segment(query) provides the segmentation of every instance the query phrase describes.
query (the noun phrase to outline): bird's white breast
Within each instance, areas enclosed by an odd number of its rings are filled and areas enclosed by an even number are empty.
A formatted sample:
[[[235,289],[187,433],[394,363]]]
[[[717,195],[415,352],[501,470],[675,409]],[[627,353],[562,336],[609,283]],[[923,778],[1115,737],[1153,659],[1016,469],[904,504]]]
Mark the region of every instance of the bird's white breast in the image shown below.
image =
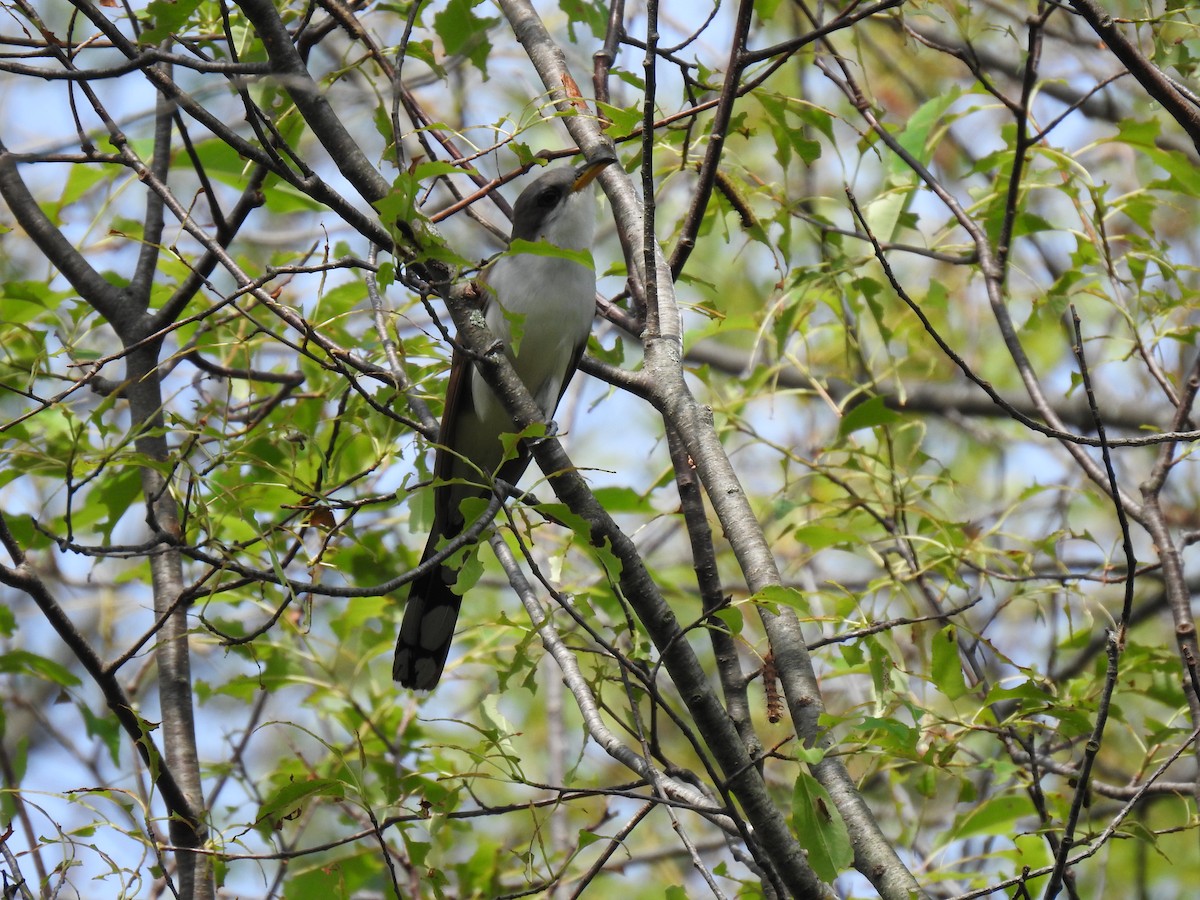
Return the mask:
[[[492,293],[486,316],[488,327],[507,347],[516,372],[533,395],[546,418],[552,418],[565,374],[579,347],[585,344],[594,318],[596,281],[593,269],[569,259],[531,254],[511,254],[500,257],[488,271],[487,286]],[[591,248],[595,229],[595,202],[590,189],[571,196],[547,223],[553,230],[554,244],[575,250]],[[507,426],[508,416],[476,370],[473,374],[472,395],[483,420],[500,417]]]

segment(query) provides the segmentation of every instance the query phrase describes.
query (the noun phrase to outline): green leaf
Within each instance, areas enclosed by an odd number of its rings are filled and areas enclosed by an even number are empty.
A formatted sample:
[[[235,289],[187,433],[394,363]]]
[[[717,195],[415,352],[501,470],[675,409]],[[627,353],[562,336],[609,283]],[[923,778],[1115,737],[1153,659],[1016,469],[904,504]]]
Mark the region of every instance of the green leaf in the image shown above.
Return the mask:
[[[594,495],[598,502],[610,513],[646,513],[649,507],[648,500],[640,493],[628,487],[611,486],[595,489]]]
[[[900,230],[900,222],[916,191],[918,180],[915,174],[908,170],[907,175],[901,174],[889,176],[885,189],[865,205],[864,214],[873,235],[881,242],[891,242]]]
[[[28,674],[64,687],[73,687],[81,684],[81,680],[59,663],[51,659],[23,650],[12,650],[0,655],[0,672],[16,674]]]
[[[598,101],[597,105],[600,113],[612,123],[604,129],[620,136],[631,134],[641,123],[643,114],[641,108],[637,104],[626,107],[617,107],[610,104]]]
[[[918,746],[921,736],[920,730],[894,719],[868,716],[863,719],[857,731],[868,733],[870,742],[878,746],[883,747],[910,759],[918,759]]]
[[[750,598],[751,603],[762,603],[769,607],[777,605],[790,607],[798,610],[804,615],[808,614],[808,603],[804,593],[798,589],[779,585],[770,585],[753,594]]]
[[[579,43],[574,26],[578,23],[586,23],[591,31],[591,36],[599,41],[604,39],[607,28],[607,3],[601,0],[560,0],[560,8],[567,19],[568,34],[572,43]]]
[[[458,570],[458,576],[452,589],[456,594],[464,595],[472,587],[477,584],[483,573],[483,563],[478,552],[478,545],[471,547],[465,548],[468,552]]]
[[[594,334],[589,337],[587,352],[591,355],[604,362],[619,366],[623,365],[625,361],[625,342],[619,335],[615,336],[613,346],[611,350],[604,347]]]
[[[919,161],[927,165],[932,159],[932,154],[939,141],[931,138],[935,126],[961,95],[961,88],[952,85],[950,89],[925,102],[907,119],[904,129],[898,137],[899,144]],[[909,165],[899,158],[892,156],[890,160],[890,168],[893,172],[910,171]]]
[[[845,437],[852,433],[863,429],[894,424],[903,420],[902,416],[887,407],[885,399],[880,396],[875,396],[853,407],[842,418],[839,424],[839,436]]]
[[[457,166],[441,160],[426,160],[415,166],[412,171],[412,176],[420,183],[438,177],[458,174],[460,175],[471,170],[462,166]]]
[[[487,80],[487,64],[493,48],[487,36],[488,29],[498,23],[499,19],[478,17],[473,10],[480,0],[449,0],[444,10],[434,16],[434,30],[442,42],[447,55],[465,55]]]
[[[141,482],[140,473],[134,468],[130,467],[123,470],[111,478],[104,479],[89,499],[107,512],[107,518],[97,525],[106,543],[110,541],[113,530],[122,516],[129,512],[135,501],[141,495]]]
[[[500,709],[498,696],[494,694],[488,694],[483,700],[479,707],[479,712],[487,727],[486,732],[503,754],[511,759],[517,758],[519,754],[513,742],[512,738],[521,732],[510,722]]]
[[[959,654],[955,626],[949,625],[940,630],[933,638],[931,677],[942,693],[950,700],[955,700],[967,693],[968,687],[963,675]]]
[[[830,882],[853,863],[853,850],[845,824],[824,787],[808,771],[801,771],[794,784],[791,821],[797,839],[808,855],[809,863],[821,881]]]
[[[508,342],[511,352],[515,356],[520,354],[520,349],[523,338],[525,327],[526,314],[511,311],[497,301],[496,306],[500,309],[508,329]]]
[[[416,202],[422,187],[420,180],[407,172],[400,172],[393,181],[391,190],[388,195],[374,202],[374,206],[383,222],[389,225],[402,222],[411,225],[420,217]]]
[[[796,758],[807,765],[818,765],[826,756],[825,750],[819,746],[806,747],[808,746],[796,746],[795,753]]]
[[[5,325],[23,324],[38,318],[53,310],[74,294],[69,291],[59,292],[53,291],[45,282],[14,280],[0,284],[0,305],[4,310],[3,321]],[[13,301],[20,301],[17,305]]]
[[[809,104],[788,97],[761,92],[754,94],[767,115],[775,147],[775,158],[785,170],[791,162],[793,154],[799,157],[806,164],[810,165],[820,158],[822,150],[820,143],[808,138],[806,130],[802,125],[791,120],[796,117],[803,118],[798,111],[808,108]]]
[[[509,250],[510,254],[521,254],[564,259],[576,262],[591,270],[595,269],[593,258],[590,250],[573,250],[560,247],[545,241],[532,242],[522,239],[515,239],[510,243]]]
[[[240,189],[245,186],[248,164],[237,152],[226,143],[214,139],[199,143],[196,147],[196,152],[203,165],[207,176],[228,185]],[[321,205],[292,185],[273,176],[264,183],[263,194],[264,206],[268,211],[281,213],[324,209]],[[190,171],[192,165],[189,154],[180,154],[175,164]]]
[[[152,24],[141,33],[140,40],[143,45],[156,44],[184,29],[193,13],[197,10],[203,0],[152,0],[146,8],[144,19]]]
[[[838,545],[845,545],[859,542],[859,536],[855,533],[823,525],[809,525],[797,528],[792,533],[792,537],[799,543],[806,545],[813,550],[817,550]]]
[[[959,841],[977,834],[986,834],[1011,836],[1015,832],[1022,830],[1017,823],[1023,818],[1033,815],[1035,811],[1029,798],[1024,795],[1004,795],[985,800],[980,804],[971,808],[958,818],[955,826],[944,833],[943,840]]]
[[[81,713],[88,736],[99,738],[109,752],[113,765],[120,766],[120,751],[125,733],[116,718],[110,715],[96,716],[87,704],[79,703],[77,707]]]
[[[10,637],[17,631],[17,624],[15,615],[11,608],[7,605],[0,605],[0,636],[6,637]]]
[[[611,549],[611,544],[607,539],[601,544],[597,544],[593,539],[591,526],[585,519],[571,511],[565,504],[554,502],[540,503],[537,508],[545,515],[571,529],[574,534],[583,539],[594,556],[604,568],[607,576],[614,584],[618,582],[624,565]]]
[[[316,898],[328,898],[348,896],[347,890],[336,864],[326,864],[301,871],[290,870],[285,883],[284,894],[285,900],[316,900]]]
[[[1118,136],[1108,139],[1114,143],[1124,143],[1136,148],[1139,153],[1145,156],[1169,174],[1167,182],[1156,182],[1147,186],[1160,186],[1195,197],[1200,191],[1200,172],[1183,156],[1173,151],[1160,149],[1154,142],[1159,129],[1156,123],[1125,121],[1120,123]]]
[[[853,288],[862,298],[871,314],[872,319],[879,330],[884,342],[889,344],[893,339],[893,333],[887,322],[885,309],[883,304],[880,300],[880,294],[883,288],[880,282],[868,277],[855,278],[852,284]]]
[[[325,778],[313,778],[311,779],[291,781],[278,788],[262,802],[258,810],[257,821],[262,822],[269,820],[276,828],[281,820],[288,817],[314,797],[330,797],[341,800],[345,795],[345,786],[340,780]]]
[[[448,567],[457,569],[457,578],[452,590],[459,595],[463,595],[477,583],[483,572],[483,565],[479,557],[479,544],[468,544],[452,552],[443,563]],[[472,522],[487,509],[488,501],[477,497],[468,497],[463,500],[460,507],[466,522]],[[451,539],[445,538],[438,543],[443,546]]]
[[[430,67],[431,71],[440,78],[448,77],[445,69],[437,59],[435,54],[433,42],[428,39],[424,40],[410,40],[406,47],[406,57],[419,61]],[[391,136],[389,127],[387,137]]]
[[[107,181],[113,178],[114,174],[110,167],[101,165],[89,166],[76,166],[71,166],[57,204],[59,213],[64,208],[76,202],[93,189],[96,185]]]
[[[740,634],[744,626],[744,619],[740,607],[726,607],[716,611],[714,614],[726,627],[731,634],[735,636]]]

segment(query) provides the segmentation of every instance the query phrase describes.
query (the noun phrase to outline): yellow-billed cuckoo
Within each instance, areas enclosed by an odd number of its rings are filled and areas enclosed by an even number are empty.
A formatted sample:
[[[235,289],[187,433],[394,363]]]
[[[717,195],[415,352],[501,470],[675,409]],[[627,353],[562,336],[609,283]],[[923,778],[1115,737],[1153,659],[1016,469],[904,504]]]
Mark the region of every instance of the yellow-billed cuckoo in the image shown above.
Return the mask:
[[[595,270],[565,257],[509,252],[499,257],[483,273],[487,328],[503,343],[516,372],[538,404],[546,419],[550,420],[584,350],[594,316]],[[510,415],[463,351],[454,349],[435,463],[434,523],[421,562],[435,555],[439,543],[460,533],[466,524],[458,506],[467,497],[488,497],[493,477],[515,485],[529,463],[529,452],[523,446],[516,457],[505,462],[501,436],[516,430]],[[604,158],[580,167],[560,166],[549,169],[522,191],[514,207],[512,239],[548,243],[567,250],[590,250],[594,236],[596,211],[592,181],[614,159]],[[440,564],[412,582],[397,642],[392,676],[405,687],[424,690],[437,685],[447,660],[462,599],[453,589],[458,576],[457,568]]]

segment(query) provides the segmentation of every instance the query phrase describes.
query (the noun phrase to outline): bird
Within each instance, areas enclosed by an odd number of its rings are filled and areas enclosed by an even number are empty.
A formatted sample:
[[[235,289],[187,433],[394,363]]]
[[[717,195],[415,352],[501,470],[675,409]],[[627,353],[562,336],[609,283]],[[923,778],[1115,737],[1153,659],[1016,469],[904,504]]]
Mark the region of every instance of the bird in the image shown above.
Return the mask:
[[[483,271],[484,316],[489,330],[504,346],[506,355],[549,423],[574,372],[590,335],[595,309],[596,276],[593,268],[563,256],[518,252],[511,247]],[[438,544],[461,533],[467,524],[459,508],[464,498],[492,496],[492,478],[514,485],[530,463],[529,449],[521,445],[516,456],[505,461],[502,436],[517,431],[512,418],[464,351],[454,348],[434,464],[434,520],[422,557],[422,564],[438,553]],[[550,167],[521,192],[513,208],[512,241],[544,242],[569,251],[590,250],[594,241],[596,213],[593,180],[615,158],[605,156],[578,167],[569,164]],[[395,650],[392,678],[406,688],[429,691],[438,684],[447,661],[462,600],[454,588],[459,572],[455,566],[442,562],[416,578],[410,586]]]

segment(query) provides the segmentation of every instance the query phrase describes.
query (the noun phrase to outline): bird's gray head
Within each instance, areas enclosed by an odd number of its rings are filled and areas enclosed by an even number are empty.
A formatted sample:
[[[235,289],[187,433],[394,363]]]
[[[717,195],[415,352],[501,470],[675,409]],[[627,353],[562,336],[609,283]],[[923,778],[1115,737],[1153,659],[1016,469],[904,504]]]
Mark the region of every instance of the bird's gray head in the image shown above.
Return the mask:
[[[593,241],[595,225],[595,203],[591,183],[599,171],[615,160],[604,159],[578,167],[568,165],[556,166],[547,170],[522,191],[514,207],[512,238],[530,241],[546,241],[562,248],[576,250],[590,249]]]

